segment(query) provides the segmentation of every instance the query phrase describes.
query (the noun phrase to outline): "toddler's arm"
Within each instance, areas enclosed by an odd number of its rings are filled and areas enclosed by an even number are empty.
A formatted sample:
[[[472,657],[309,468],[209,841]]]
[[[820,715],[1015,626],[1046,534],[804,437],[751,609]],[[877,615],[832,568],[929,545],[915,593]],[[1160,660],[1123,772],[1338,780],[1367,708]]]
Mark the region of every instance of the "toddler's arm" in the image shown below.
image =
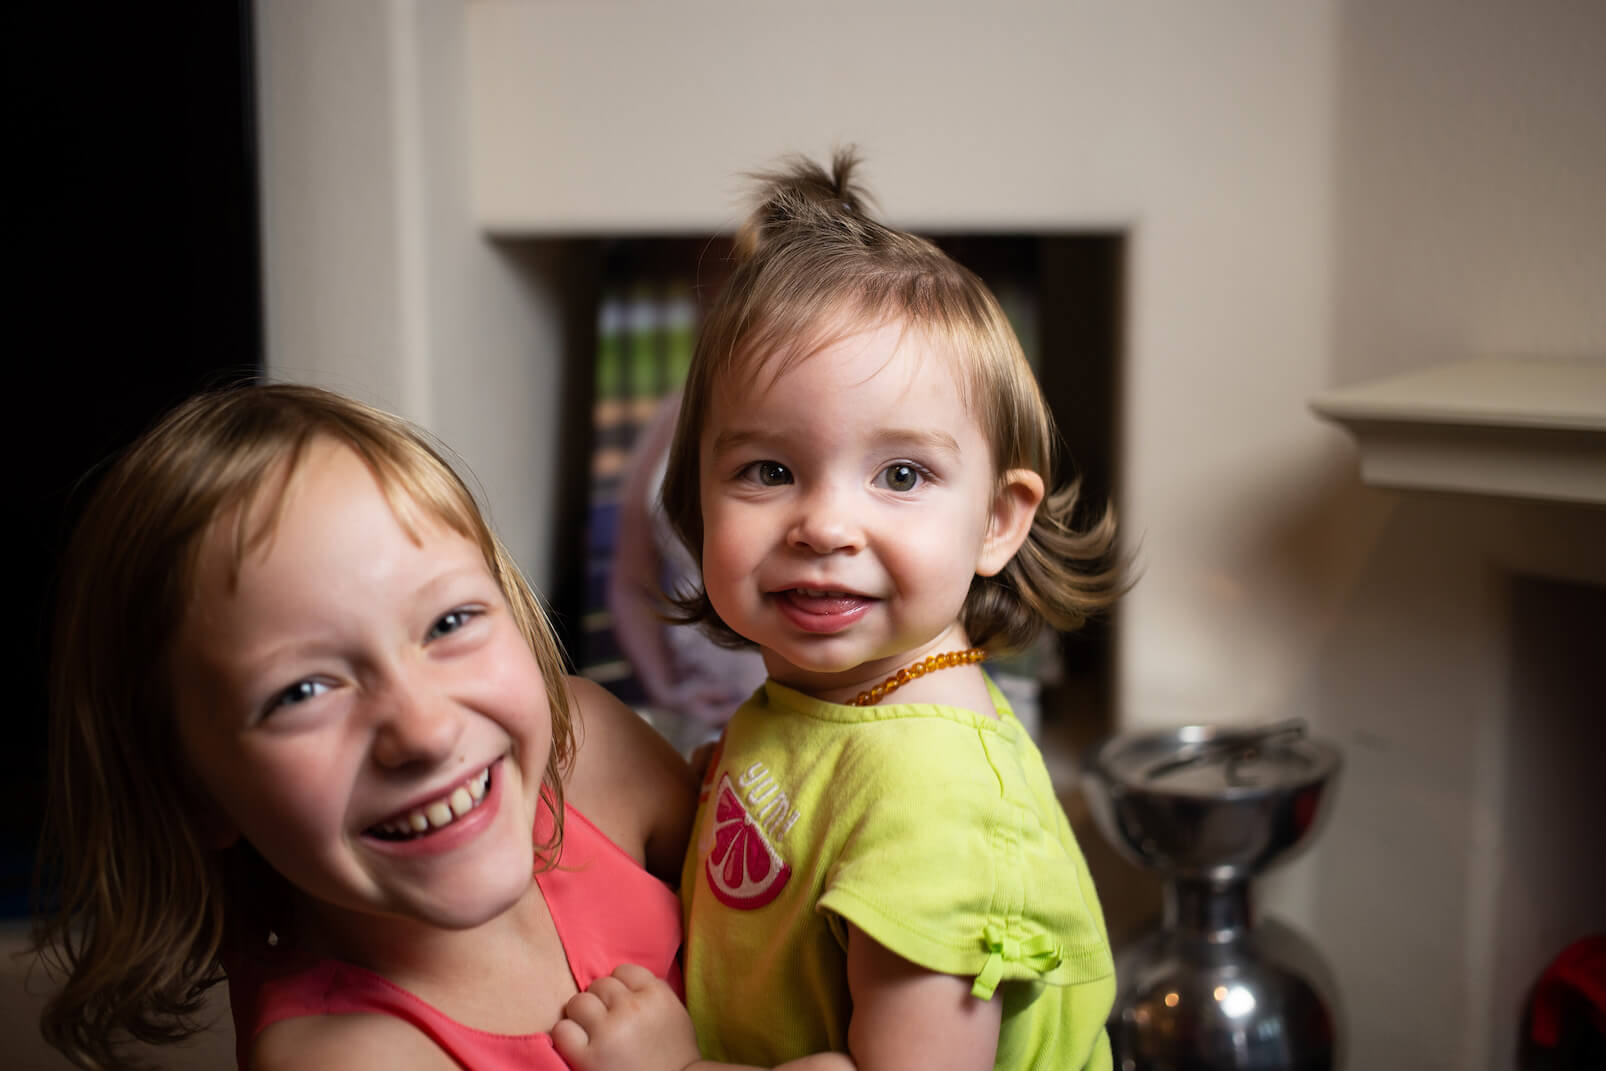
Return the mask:
[[[979,1000],[971,994],[971,979],[929,971],[895,954],[850,924],[847,954],[848,980],[853,1006],[848,1032],[848,1047],[860,1071],[884,1071],[890,1069],[990,1069],[994,1066],[1002,1017],[1001,1000]]]

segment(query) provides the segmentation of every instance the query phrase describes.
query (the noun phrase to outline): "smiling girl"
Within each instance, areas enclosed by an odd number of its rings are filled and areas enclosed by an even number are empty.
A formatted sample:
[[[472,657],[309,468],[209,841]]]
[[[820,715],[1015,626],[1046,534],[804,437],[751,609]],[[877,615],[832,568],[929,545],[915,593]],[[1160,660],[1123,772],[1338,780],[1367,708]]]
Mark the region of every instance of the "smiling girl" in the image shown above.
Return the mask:
[[[679,908],[670,885],[684,851],[695,784],[676,752],[600,688],[569,677],[534,594],[487,525],[468,488],[421,432],[395,417],[312,387],[256,384],[194,398],[171,413],[110,467],[88,504],[65,559],[54,649],[51,833],[62,907],[41,929],[40,943],[66,975],[41,1024],[47,1037],[82,1067],[122,1066],[124,1041],[174,1041],[193,1031],[205,988],[227,977],[242,1068],[563,1068],[553,1033],[568,999],[625,963],[678,986]]]

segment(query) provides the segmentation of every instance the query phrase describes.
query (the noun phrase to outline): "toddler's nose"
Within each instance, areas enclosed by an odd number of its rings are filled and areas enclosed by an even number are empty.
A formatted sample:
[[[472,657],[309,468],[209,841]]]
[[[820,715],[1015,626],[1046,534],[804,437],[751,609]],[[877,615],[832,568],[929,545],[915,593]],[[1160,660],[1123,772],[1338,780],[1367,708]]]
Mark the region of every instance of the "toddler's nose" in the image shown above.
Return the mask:
[[[819,554],[854,551],[863,548],[863,531],[855,516],[848,496],[832,487],[820,487],[801,499],[798,512],[788,533],[788,541],[792,546]]]

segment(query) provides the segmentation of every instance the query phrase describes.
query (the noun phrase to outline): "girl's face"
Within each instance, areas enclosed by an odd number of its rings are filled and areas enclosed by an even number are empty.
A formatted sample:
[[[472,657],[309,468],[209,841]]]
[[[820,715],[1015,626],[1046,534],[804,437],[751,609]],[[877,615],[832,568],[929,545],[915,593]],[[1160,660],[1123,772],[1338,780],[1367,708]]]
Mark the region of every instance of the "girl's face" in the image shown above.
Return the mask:
[[[704,584],[712,605],[729,627],[762,647],[771,676],[802,691],[820,693],[877,681],[919,655],[969,644],[958,618],[974,577],[1001,570],[1019,546],[1006,515],[1036,474],[1013,471],[997,478],[987,438],[958,393],[951,356],[893,322],[849,335],[770,379],[763,367],[745,383],[721,383],[713,393],[701,439],[700,462]]]
[[[179,634],[173,661],[176,712],[183,749],[216,810],[200,821],[219,845],[241,835],[328,919],[393,915],[447,928],[469,927],[498,915],[531,888],[533,868],[532,826],[550,745],[550,716],[541,674],[478,547],[420,509],[416,544],[398,522],[370,471],[350,449],[325,440],[314,444],[284,491],[281,516],[268,539],[246,552],[232,588],[233,523],[215,523],[201,550],[194,600]]]

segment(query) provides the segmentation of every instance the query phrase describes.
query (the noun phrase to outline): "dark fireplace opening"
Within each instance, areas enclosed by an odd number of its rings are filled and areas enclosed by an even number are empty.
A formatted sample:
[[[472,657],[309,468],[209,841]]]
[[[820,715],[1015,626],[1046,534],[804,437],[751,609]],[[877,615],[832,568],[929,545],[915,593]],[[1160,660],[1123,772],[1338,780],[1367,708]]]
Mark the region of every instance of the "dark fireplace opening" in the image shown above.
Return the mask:
[[[1599,851],[1599,816],[1606,808],[1601,776],[1606,770],[1606,723],[1600,716],[1602,695],[1606,693],[1606,664],[1600,657],[1600,638],[1606,634],[1606,587],[1513,573],[1508,586],[1510,673],[1503,751],[1504,781],[1496,796],[1503,837],[1498,881],[1493,893],[1495,1035],[1493,1051],[1515,1058],[1526,1051],[1521,1067],[1538,1066],[1546,1054],[1526,1046],[1519,1027],[1539,979],[1551,961],[1571,945],[1606,933],[1606,854]]]

